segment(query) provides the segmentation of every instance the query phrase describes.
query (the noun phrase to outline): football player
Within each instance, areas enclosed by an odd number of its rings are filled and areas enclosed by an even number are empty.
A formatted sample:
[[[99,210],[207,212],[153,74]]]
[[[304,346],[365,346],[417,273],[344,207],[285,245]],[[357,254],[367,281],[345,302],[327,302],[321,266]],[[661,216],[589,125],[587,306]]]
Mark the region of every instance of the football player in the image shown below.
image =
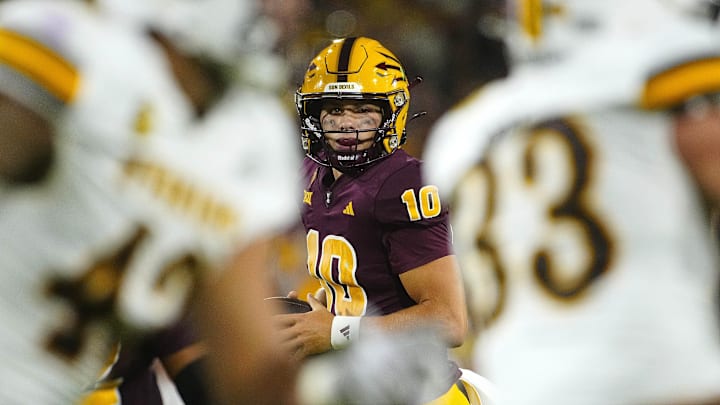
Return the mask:
[[[221,170],[236,174],[243,184],[257,180],[260,187],[277,175],[284,183],[292,181],[284,171],[297,157],[293,139],[294,132],[290,116],[274,94],[283,89],[285,84],[281,61],[272,51],[275,37],[279,32],[279,24],[273,16],[265,15],[262,1],[248,1],[240,2],[224,0],[193,2],[170,0],[142,1],[127,1],[101,0],[95,3],[101,11],[141,31],[162,50],[174,78],[190,101],[195,112],[186,135],[196,158]],[[197,360],[182,368],[184,377],[182,382],[186,387],[177,386],[185,402],[189,402],[186,394],[207,379],[197,373],[191,378],[190,370],[201,371]],[[271,168],[264,167],[266,153],[272,153],[288,165]],[[256,127],[268,131],[262,142],[251,142],[247,137],[254,133]],[[223,283],[216,288],[218,293],[227,288],[229,297],[234,295],[235,287],[230,283]],[[228,367],[222,365],[215,380],[229,376]],[[293,211],[286,210],[278,214],[283,218],[292,218]],[[222,352],[216,360],[223,362],[233,358]],[[196,355],[205,351],[187,347],[181,354],[189,350]],[[281,9],[303,1],[285,2]],[[141,355],[137,361],[146,362],[147,358]],[[127,383],[120,389],[132,390]],[[272,117],[272,123],[266,123],[267,117]],[[187,362],[193,357],[181,356]],[[258,169],[266,173],[259,176]],[[239,384],[227,384],[234,387]]]
[[[281,61],[272,52],[275,36],[281,31],[275,17],[263,14],[264,6],[260,1],[239,2],[223,0],[200,2],[174,1],[127,1],[101,0],[96,3],[100,10],[144,32],[162,50],[173,76],[194,108],[194,116],[186,133],[195,157],[222,170],[236,174],[243,183],[254,180],[261,187],[275,175],[283,179],[279,182],[292,181],[282,169],[291,166],[296,158],[294,149],[292,124],[285,107],[277,99],[274,93],[282,90],[285,84]],[[265,153],[272,153],[289,165],[275,168],[264,168]],[[254,133],[254,128],[263,128],[267,133],[262,142],[251,142],[247,137]],[[222,283],[215,288],[219,294],[226,287],[228,296],[234,296],[235,288],[232,283]],[[231,376],[226,366],[220,366],[216,380]],[[197,374],[194,385],[191,378],[182,379],[192,388],[205,378]],[[221,362],[232,360],[226,353],[221,353],[216,359]],[[280,9],[299,4],[303,1],[283,2]],[[293,210],[277,214],[287,219],[292,216]],[[272,117],[272,123],[265,123],[266,117]],[[183,394],[188,391],[182,387],[177,388]],[[197,369],[197,361],[189,364]],[[243,387],[236,383],[226,386]],[[258,169],[266,173],[258,176]],[[125,384],[123,390],[132,389]],[[247,374],[254,377],[257,373]]]
[[[255,397],[251,391],[263,386],[242,378],[282,377],[286,367],[276,373],[273,364],[286,364],[273,345],[262,310],[238,301],[259,302],[271,293],[263,275],[267,236],[287,226],[295,216],[293,175],[295,152],[281,140],[284,132],[281,107],[263,109],[265,121],[248,111],[244,123],[216,127],[235,132],[225,149],[190,136],[188,126],[193,117],[191,106],[167,74],[167,62],[147,40],[103,17],[79,1],[4,1],[0,7],[0,108],[0,171],[3,181],[0,215],[1,257],[6,275],[1,316],[8,329],[1,336],[4,363],[0,368],[0,403],[73,404],[83,389],[93,384],[119,336],[126,347],[179,319],[191,300],[204,314],[202,331],[221,342],[225,356],[223,379],[212,386],[220,396],[231,390],[236,401]],[[260,127],[273,134],[256,143],[246,139]],[[266,390],[264,396],[281,395],[280,391]],[[266,373],[253,368],[258,362]]]
[[[302,141],[306,156],[303,168],[304,184],[302,220],[306,230],[308,271],[322,284],[322,301],[310,294],[307,298],[313,310],[307,313],[276,316],[284,344],[299,358],[340,349],[371,336],[374,329],[386,332],[410,331],[426,327],[439,332],[442,345],[437,347],[445,361],[437,364],[439,384],[422,384],[419,380],[393,385],[395,375],[391,373],[376,374],[375,378],[402,391],[400,387],[410,386],[416,396],[409,403],[468,404],[465,388],[459,381],[460,370],[447,356],[447,348],[462,345],[467,329],[465,302],[460,276],[450,244],[447,208],[440,204],[438,187],[422,181],[419,161],[400,148],[405,141],[410,99],[410,83],[398,58],[378,41],[365,37],[336,39],[311,61],[296,96],[297,108],[301,121]],[[373,402],[372,396],[353,398],[358,401]],[[379,348],[378,361],[387,358]],[[429,358],[435,358],[432,353],[423,353]],[[359,370],[364,365],[353,363]]]
[[[442,196],[452,204],[456,246],[469,293],[468,301],[477,333],[475,368],[498,386],[502,404],[720,404],[720,353],[716,310],[718,267],[717,249],[713,247],[705,201],[707,195],[717,204],[720,149],[716,94],[720,91],[720,57],[717,3],[709,1],[585,1],[581,0],[519,1],[508,1],[509,16],[504,30],[512,62],[512,75],[483,88],[445,115],[432,130],[425,151],[427,179],[448,193]]]

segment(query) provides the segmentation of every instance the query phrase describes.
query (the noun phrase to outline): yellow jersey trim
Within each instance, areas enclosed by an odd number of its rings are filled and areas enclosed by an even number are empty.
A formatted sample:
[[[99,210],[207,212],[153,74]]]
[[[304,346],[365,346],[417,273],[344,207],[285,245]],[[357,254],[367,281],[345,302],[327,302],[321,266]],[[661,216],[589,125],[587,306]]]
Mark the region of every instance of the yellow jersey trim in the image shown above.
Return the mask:
[[[79,74],[75,68],[62,57],[52,50],[35,41],[16,32],[0,28],[0,62],[9,66],[36,82],[64,103],[72,102],[77,94],[79,87]]]
[[[675,106],[697,95],[716,92],[720,91],[720,57],[715,57],[700,60],[696,60],[678,65],[656,74],[647,81],[640,102],[641,107],[648,109],[657,109]]]

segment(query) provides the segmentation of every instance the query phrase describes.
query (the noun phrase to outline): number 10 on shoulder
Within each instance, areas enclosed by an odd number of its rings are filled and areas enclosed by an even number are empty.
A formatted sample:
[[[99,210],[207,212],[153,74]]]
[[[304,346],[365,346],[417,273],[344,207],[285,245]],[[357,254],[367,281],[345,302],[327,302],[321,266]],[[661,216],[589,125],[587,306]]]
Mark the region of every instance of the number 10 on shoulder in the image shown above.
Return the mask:
[[[427,185],[420,189],[417,196],[414,189],[408,189],[403,192],[401,196],[401,200],[405,204],[409,217],[411,221],[417,221],[421,219],[426,219],[433,218],[439,215],[441,211],[441,206],[438,188],[433,185]]]

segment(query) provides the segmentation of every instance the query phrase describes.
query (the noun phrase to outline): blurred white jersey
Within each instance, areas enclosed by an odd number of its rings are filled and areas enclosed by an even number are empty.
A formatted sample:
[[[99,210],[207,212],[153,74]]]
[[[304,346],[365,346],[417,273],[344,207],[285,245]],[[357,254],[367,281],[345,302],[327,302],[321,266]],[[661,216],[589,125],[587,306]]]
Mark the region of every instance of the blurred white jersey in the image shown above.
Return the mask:
[[[242,102],[243,111],[220,108],[202,125],[225,136],[188,133],[190,111],[155,48],[92,13],[82,2],[20,0],[0,4],[0,90],[42,113],[57,118],[55,161],[50,176],[42,183],[20,187],[5,186],[0,197],[0,256],[4,272],[0,290],[0,317],[4,330],[0,335],[0,404],[69,404],[96,381],[118,332],[131,333],[165,326],[181,313],[198,278],[211,268],[221,267],[227,256],[255,238],[283,229],[297,217],[295,172],[300,165],[291,118],[273,101]],[[38,57],[47,63],[42,71],[33,71]]]
[[[698,26],[660,29],[651,37],[593,43],[560,64],[521,68],[508,78],[488,86],[442,118],[431,132],[424,155],[427,181],[453,193],[443,196],[452,202],[454,242],[467,285],[468,301],[478,332],[473,369],[497,384],[502,404],[552,404],[556,405],[685,403],[720,393],[720,329],[718,325],[718,261],[700,196],[674,150],[671,115],[662,110],[698,93],[720,90],[718,35]]]

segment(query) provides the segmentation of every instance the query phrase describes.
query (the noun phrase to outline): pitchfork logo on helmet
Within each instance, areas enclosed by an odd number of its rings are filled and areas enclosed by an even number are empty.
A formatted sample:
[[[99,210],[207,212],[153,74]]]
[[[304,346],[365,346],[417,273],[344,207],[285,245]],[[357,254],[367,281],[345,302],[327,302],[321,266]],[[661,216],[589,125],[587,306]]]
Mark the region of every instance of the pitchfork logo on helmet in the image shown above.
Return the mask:
[[[302,144],[306,155],[320,164],[333,167],[344,172],[360,170],[370,164],[391,154],[405,142],[405,130],[410,98],[407,76],[399,60],[395,55],[376,40],[364,37],[336,39],[312,60],[306,72],[303,83],[296,93],[296,105],[301,122]],[[321,105],[324,100],[365,100],[381,106],[383,113],[381,126],[372,130],[377,131],[371,148],[353,154],[340,156],[326,142],[319,118]]]

